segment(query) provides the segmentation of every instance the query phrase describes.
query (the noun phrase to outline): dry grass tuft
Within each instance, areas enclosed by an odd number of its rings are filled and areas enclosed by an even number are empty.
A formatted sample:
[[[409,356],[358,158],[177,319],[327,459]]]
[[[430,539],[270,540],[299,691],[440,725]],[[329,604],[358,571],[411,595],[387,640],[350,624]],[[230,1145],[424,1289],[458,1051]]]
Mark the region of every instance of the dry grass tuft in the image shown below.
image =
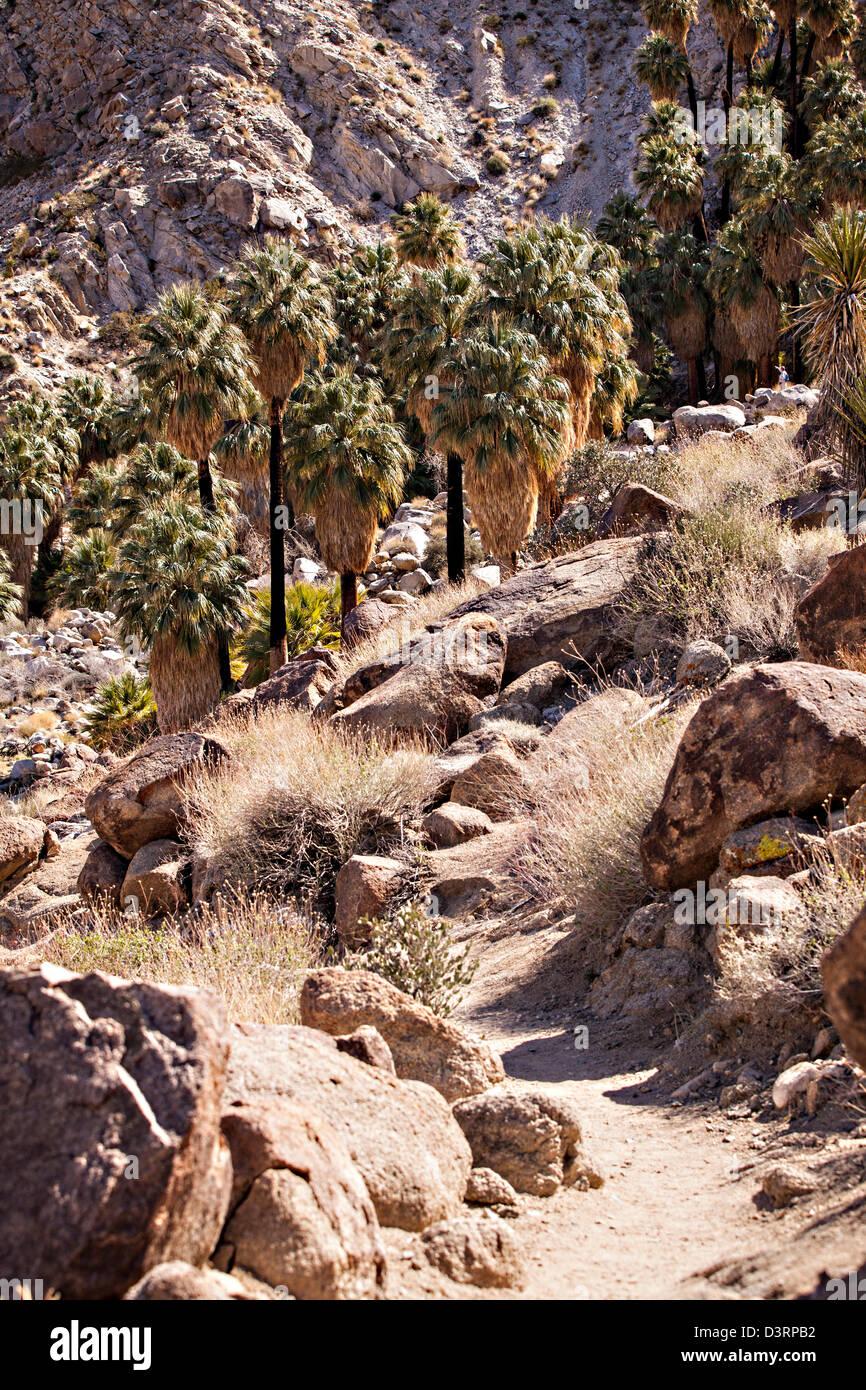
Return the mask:
[[[209,859],[212,880],[312,899],[318,911],[329,912],[337,870],[356,852],[376,853],[386,846],[402,844],[407,827],[416,821],[435,787],[432,757],[419,746],[391,749],[373,740],[311,719],[307,714],[279,708],[252,721],[220,724],[219,735],[232,751],[232,763],[191,780],[186,789],[190,819],[189,838],[195,852]]]
[[[81,974],[96,970],[129,979],[210,989],[223,999],[230,1020],[269,1024],[298,1023],[298,996],[306,973],[319,962],[312,925],[292,909],[259,896],[224,900],[193,918],[169,921],[157,928],[108,908],[88,907],[86,927],[77,916],[64,923],[30,952],[14,952],[16,965],[44,959]]]
[[[422,632],[431,623],[441,621],[460,604],[487,591],[487,587],[482,581],[470,578],[461,585],[444,585],[421,596],[411,609],[400,611],[399,616],[373,637],[354,646],[336,653],[340,676],[344,678],[366,665],[383,659]]]

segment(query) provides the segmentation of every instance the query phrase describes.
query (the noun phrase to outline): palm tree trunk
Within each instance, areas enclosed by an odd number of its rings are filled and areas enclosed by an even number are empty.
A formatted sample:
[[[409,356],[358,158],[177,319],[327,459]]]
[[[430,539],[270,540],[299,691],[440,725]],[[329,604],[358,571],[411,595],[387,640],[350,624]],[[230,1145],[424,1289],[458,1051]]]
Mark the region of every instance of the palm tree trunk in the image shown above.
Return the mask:
[[[816,34],[814,30],[810,34],[807,44],[802,67],[800,74],[800,95],[802,99],[802,89],[803,83],[808,75],[812,56],[816,40]]]
[[[761,358],[758,369],[758,385],[765,386],[772,386],[772,360],[770,355],[766,355]]]
[[[447,456],[446,488],[447,492],[446,515],[446,544],[448,580],[452,583],[462,583],[465,577],[464,516],[463,507],[463,465],[461,457],[454,452],[449,452]]]
[[[197,467],[199,493],[202,512],[216,515],[216,507],[213,483],[208,456],[198,460]],[[223,693],[229,693],[234,689],[231,673],[228,637],[226,633],[220,633],[218,640],[218,652],[221,689]]]
[[[795,321],[793,328],[791,340],[792,348],[792,358],[791,377],[793,382],[799,382],[801,372],[800,349],[800,339],[799,330]],[[791,283],[789,289],[789,300],[791,308],[796,311],[800,305],[800,296],[799,281],[795,279]]]
[[[747,55],[744,62],[746,77],[747,90],[751,92],[753,84],[753,60],[751,56]]]
[[[345,622],[350,612],[356,607],[358,602],[357,589],[357,575],[351,572],[346,572],[340,577],[341,597],[341,643],[345,646]]]
[[[208,456],[198,460],[197,467],[199,495],[202,510],[214,514],[216,509],[213,483]]]
[[[697,360],[695,357],[688,360],[688,382],[689,404],[696,407],[699,398],[698,391],[698,383]]]
[[[703,358],[700,354],[696,360],[697,379],[699,399],[703,400],[707,399],[707,383],[705,367]]]
[[[790,94],[789,106],[790,130],[789,134],[790,152],[793,158],[797,158],[799,150],[798,127],[798,86],[797,71],[798,63],[797,18],[795,13],[789,27]]]
[[[282,401],[275,397],[270,401],[269,509],[270,573],[270,618],[269,641],[270,652],[269,665],[272,674],[287,662],[287,641],[285,577],[285,554],[284,533],[280,526],[280,511],[283,505],[282,434]]]
[[[694,126],[696,133],[698,129],[698,115],[697,98],[691,66],[692,65],[688,64],[687,71],[687,87],[689,104],[693,118]]]
[[[732,92],[734,63],[733,42],[728,44],[727,57],[726,83],[723,93],[723,104],[725,113],[726,145],[730,140],[730,111],[732,103]],[[720,216],[721,225],[725,225],[730,217],[730,209],[731,193],[729,180],[726,178],[723,183]]]
[[[784,29],[780,27],[779,36],[773,64],[770,74],[769,80],[769,84],[772,88],[777,81],[786,37]]]

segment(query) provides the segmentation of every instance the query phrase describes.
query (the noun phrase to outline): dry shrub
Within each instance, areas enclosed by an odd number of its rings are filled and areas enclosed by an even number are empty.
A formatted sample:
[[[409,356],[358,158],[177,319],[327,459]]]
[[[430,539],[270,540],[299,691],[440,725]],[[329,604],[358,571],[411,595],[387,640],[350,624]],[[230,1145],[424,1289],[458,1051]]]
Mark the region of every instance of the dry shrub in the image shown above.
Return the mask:
[[[152,928],[144,921],[98,905],[88,905],[86,919],[71,917],[32,951],[33,960],[48,960],[78,973],[99,970],[122,978],[211,989],[223,999],[230,1020],[269,1024],[297,1023],[299,991],[307,972],[318,963],[312,925],[291,908],[257,895],[243,898],[223,898],[214,908]],[[16,963],[22,962],[25,952],[16,952]]]
[[[232,752],[231,762],[191,779],[186,788],[190,821],[189,838],[195,851],[210,860],[210,879],[282,894],[286,892],[311,897],[322,912],[330,911],[336,872],[356,852],[376,853],[386,846],[401,843],[406,827],[416,821],[435,786],[432,757],[419,746],[394,749],[358,734],[335,728],[304,713],[279,708],[248,722],[220,723],[219,736]]]
[[[532,894],[540,902],[558,901],[574,907],[574,926],[580,933],[585,965],[597,969],[609,962],[610,943],[624,917],[640,905],[648,893],[639,858],[640,837],[658,803],[682,733],[696,706],[692,700],[669,714],[639,722],[618,703],[599,709],[590,732],[583,728],[574,743],[557,743],[562,752],[537,773],[532,792],[535,809],[533,830],[520,856],[519,871]],[[590,777],[588,793],[580,771],[588,765]]]
[[[443,620],[459,605],[486,592],[488,586],[481,581],[470,577],[461,585],[446,584],[421,596],[410,610],[399,610],[399,616],[371,638],[337,654],[340,675],[344,677],[373,662],[383,659],[422,632],[429,624]]]
[[[39,732],[46,732],[57,727],[60,722],[60,717],[52,711],[46,710],[36,710],[16,725],[16,732],[23,737],[28,737]]]

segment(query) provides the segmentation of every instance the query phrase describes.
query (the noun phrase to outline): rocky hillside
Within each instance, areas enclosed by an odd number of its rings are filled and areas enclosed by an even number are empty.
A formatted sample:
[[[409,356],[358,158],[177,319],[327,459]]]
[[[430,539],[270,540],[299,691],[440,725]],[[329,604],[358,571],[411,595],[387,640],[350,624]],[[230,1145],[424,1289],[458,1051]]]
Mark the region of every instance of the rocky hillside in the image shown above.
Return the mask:
[[[0,250],[5,274],[0,286],[1,382],[6,393],[24,380],[50,387],[71,365],[111,365],[134,315],[176,278],[212,276],[224,267],[251,233],[274,228],[295,239],[316,257],[330,261],[341,246],[378,237],[393,208],[425,188],[451,200],[474,253],[505,225],[536,206],[550,213],[598,213],[609,195],[630,181],[635,134],[648,99],[630,74],[632,54],[647,32],[638,0],[576,8],[546,0],[526,0],[526,9],[472,3],[457,12],[440,0],[421,11],[405,1],[329,0],[312,14],[307,4],[249,0],[170,0],[153,9],[131,0],[115,4],[6,0],[0,12]],[[701,55],[719,52],[707,19],[693,29],[689,47],[701,91],[709,98],[718,78]]]

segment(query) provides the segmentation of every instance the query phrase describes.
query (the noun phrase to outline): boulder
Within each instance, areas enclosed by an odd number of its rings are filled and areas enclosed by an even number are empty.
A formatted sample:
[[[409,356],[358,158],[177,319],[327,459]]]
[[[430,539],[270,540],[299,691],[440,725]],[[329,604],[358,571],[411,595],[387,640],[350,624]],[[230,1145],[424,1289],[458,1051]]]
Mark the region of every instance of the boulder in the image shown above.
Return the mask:
[[[396,891],[407,867],[400,861],[382,856],[355,855],[344,864],[337,874],[335,888],[335,914],[334,925],[341,942],[348,947],[355,948],[370,941],[370,929],[364,923],[383,915],[389,900]]]
[[[495,730],[503,725],[506,729],[515,723],[539,726],[543,723],[542,717],[536,705],[519,703],[497,704],[493,709],[485,709],[473,716],[469,723],[468,732],[487,729]]]
[[[521,805],[527,803],[529,791],[524,774],[522,761],[517,755],[508,739],[503,736],[478,758],[472,766],[457,776],[451,789],[451,801],[479,809],[493,820],[511,820]]]
[[[802,898],[794,887],[784,879],[770,876],[742,875],[729,881],[727,888],[727,901],[723,920],[708,935],[706,945],[717,966],[726,953],[734,947],[792,925],[807,927],[808,921]]]
[[[602,1019],[626,1016],[645,1025],[659,1025],[671,1023],[690,1003],[702,989],[702,980],[690,951],[666,945],[648,948],[628,945],[616,960],[606,967],[593,983],[589,995],[589,1002],[594,1013]],[[666,928],[665,941],[669,938]]]
[[[338,668],[333,652],[320,646],[316,646],[285,664],[256,687],[252,702],[252,708],[255,715],[268,706],[285,705],[290,708],[311,711],[317,708],[323,696],[335,682],[338,674]]]
[[[699,436],[709,432],[716,432],[727,434],[746,424],[746,415],[740,406],[729,403],[699,407],[685,406],[674,411],[673,417],[677,438]]]
[[[779,389],[760,387],[754,392],[754,402],[756,407],[776,413],[793,412],[803,410],[811,410],[819,401],[819,392],[815,389],[802,384],[790,384]]]
[[[502,688],[496,702],[497,706],[508,705],[531,705],[540,710],[551,705],[563,695],[572,683],[572,679],[562,664],[557,661],[551,661],[532,668]]]
[[[396,1075],[393,1057],[388,1044],[374,1026],[362,1025],[350,1033],[336,1038],[337,1049],[370,1066],[378,1067],[392,1075]]]
[[[678,685],[702,687],[716,684],[728,674],[731,668],[731,661],[726,651],[715,643],[702,639],[697,639],[688,644],[683,651],[678,663],[676,675]]]
[[[474,839],[450,848],[444,848],[428,853],[424,860],[424,873],[433,898],[436,913],[450,918],[477,917],[513,906],[525,894],[513,869],[516,852],[525,839],[529,826],[528,821],[499,822],[482,840]]]
[[[412,521],[393,522],[385,531],[379,544],[379,551],[389,556],[408,551],[419,560],[423,560],[429,543],[429,539],[425,528]]]
[[[5,882],[21,870],[36,864],[43,849],[46,835],[46,827],[43,821],[22,816],[4,815],[0,820],[0,883]]]
[[[228,1274],[212,1268],[199,1269],[179,1260],[174,1260],[159,1265],[148,1271],[143,1278],[124,1295],[124,1301],[244,1301],[255,1300],[262,1296],[250,1293],[240,1281]]]
[[[381,1224],[414,1231],[457,1214],[462,1201],[471,1164],[468,1146],[443,1097],[424,1083],[400,1081],[339,1051],[334,1039],[314,1029],[289,1026],[237,1025],[233,1030],[226,1113],[239,1104],[282,1106],[284,1102],[303,1103],[320,1112],[340,1136],[365,1183]]]
[[[313,971],[307,976],[300,995],[301,1023],[335,1036],[369,1025],[376,1029],[389,1046],[398,1078],[424,1082],[437,1090],[450,1102],[481,1092],[504,1079],[504,1071],[499,1054],[456,1024],[442,1018],[377,974],[365,971],[330,968]]]
[[[133,899],[139,912],[149,917],[176,913],[189,903],[188,879],[189,861],[180,845],[174,840],[163,839],[154,841],[142,847],[134,856],[128,866],[121,888],[121,901],[126,905]]]
[[[395,609],[391,606],[374,597],[367,597],[346,615],[343,627],[344,642],[347,647],[355,645],[374,636],[397,616]]]
[[[795,616],[801,659],[832,666],[837,660],[837,651],[843,647],[859,647],[866,644],[866,545],[856,545],[830,557],[828,570],[800,599]]]
[[[529,757],[544,743],[539,729],[533,726],[509,722],[507,734],[495,725],[471,731],[442,751],[434,760],[435,788],[436,795],[441,797],[448,796],[458,777],[472,768],[487,751],[501,747],[505,740],[519,756],[525,758]]]
[[[84,899],[96,901],[100,900],[118,908],[122,903],[122,895],[121,891],[129,863],[110,846],[99,840],[89,850],[76,882],[77,891]]]
[[[377,1216],[363,1180],[340,1137],[321,1114],[306,1104],[281,1099],[230,1106],[223,1117],[223,1131],[231,1151],[234,1176],[230,1216],[215,1261],[223,1268],[239,1267],[299,1299],[361,1299],[378,1297],[385,1283],[386,1263]]]
[[[541,1196],[551,1196],[559,1187],[579,1183],[594,1187],[601,1186],[601,1180],[583,1152],[581,1128],[576,1107],[573,1102],[557,1095],[552,1089],[539,1089],[524,1093],[498,1089],[457,1102],[453,1112],[471,1146],[474,1166],[491,1168],[507,1180],[516,1191]]]
[[[376,663],[385,669],[385,679],[331,718],[337,727],[373,732],[383,738],[404,737],[450,743],[466,731],[470,720],[499,691],[505,659],[505,642],[497,621],[485,616],[472,614],[440,631],[424,634],[426,640],[413,641],[405,660],[392,663]]]
[[[670,498],[642,484],[625,482],[618,488],[610,505],[596,527],[596,533],[599,538],[611,535],[628,535],[667,528],[682,513],[682,508]]]
[[[80,976],[46,963],[31,971],[0,971],[0,1267],[10,1272],[33,1271],[66,1300],[118,1298],[150,1268],[170,1259],[201,1265],[214,1248],[227,1211],[231,1178],[228,1149],[218,1130],[228,1050],[222,1004],[206,991],[128,982],[96,973]]]
[[[214,189],[214,197],[217,209],[231,224],[244,229],[253,229],[258,217],[256,193],[249,179],[241,175],[231,175],[218,183]]]
[[[491,832],[493,828],[493,822],[484,812],[475,807],[454,802],[447,802],[426,815],[421,824],[421,829],[435,848],[450,848]]]
[[[794,865],[792,857],[800,851],[823,841],[815,824],[795,817],[775,817],[734,832],[725,839],[720,848],[718,867],[722,875],[735,877],[749,871],[766,866],[768,870],[778,874],[780,861],[788,861],[793,872]]]
[[[824,955],[821,964],[826,1006],[849,1055],[862,1068],[866,1071],[866,907],[859,913],[845,932],[837,937]]]
[[[491,1212],[484,1212],[477,1215],[465,1215],[429,1227],[421,1237],[423,1253],[430,1264],[456,1282],[487,1288],[521,1288],[525,1282],[527,1272],[521,1244],[512,1229],[498,1216]]]
[[[161,736],[150,741],[126,762],[113,769],[106,778],[89,793],[85,801],[85,811],[99,837],[126,859],[131,859],[140,848],[154,840],[174,837],[185,823],[186,816],[182,792],[183,783],[190,775],[228,760],[229,753],[216,738],[189,732]]]
[[[499,1174],[488,1168],[479,1167],[471,1169],[464,1200],[466,1204],[506,1209],[515,1213],[519,1205],[519,1199],[511,1184]]]
[[[630,422],[627,429],[627,439],[629,443],[639,445],[653,444],[655,440],[655,426],[653,420],[648,418],[641,418]]]
[[[773,816],[818,809],[828,796],[845,797],[861,785],[866,764],[866,675],[816,666],[803,661],[759,666],[729,680],[701,704],[684,732],[660,803],[642,837],[640,852],[645,876],[652,887],[668,890],[708,878],[717,864],[722,843],[736,830]]]
[[[634,574],[644,541],[640,536],[599,540],[576,552],[527,567],[506,582],[457,607],[449,621],[474,611],[497,619],[508,643],[504,678],[509,681],[546,662],[555,661],[570,667],[579,657],[589,664],[602,663],[608,668],[626,653],[616,632],[613,617],[614,608]]]

